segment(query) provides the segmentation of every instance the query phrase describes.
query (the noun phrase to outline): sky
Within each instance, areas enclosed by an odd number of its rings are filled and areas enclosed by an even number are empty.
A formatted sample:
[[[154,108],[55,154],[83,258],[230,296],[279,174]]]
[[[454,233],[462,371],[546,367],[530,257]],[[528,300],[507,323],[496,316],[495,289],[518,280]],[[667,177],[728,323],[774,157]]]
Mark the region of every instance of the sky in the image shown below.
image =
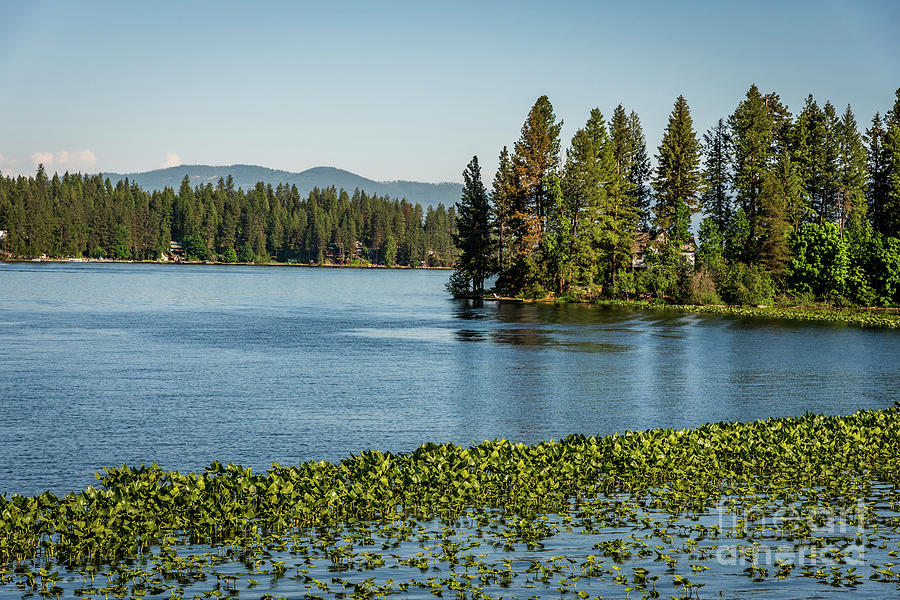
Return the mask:
[[[471,156],[478,154],[488,187],[502,146],[514,146],[528,111],[539,96],[547,94],[563,124],[563,147],[596,106],[608,117],[619,102],[641,116],[650,156],[655,154],[675,98],[682,93],[690,105],[698,135],[732,112],[753,82],[764,92],[776,92],[796,115],[811,92],[821,105],[828,99],[841,111],[850,103],[863,130],[876,112],[891,108],[900,80],[900,2],[853,0],[722,2],[527,2],[218,2],[57,2],[0,0],[0,174],[32,174],[39,161],[51,172],[135,172],[182,164],[256,164],[295,172],[322,165],[342,168],[376,180],[458,181]]]

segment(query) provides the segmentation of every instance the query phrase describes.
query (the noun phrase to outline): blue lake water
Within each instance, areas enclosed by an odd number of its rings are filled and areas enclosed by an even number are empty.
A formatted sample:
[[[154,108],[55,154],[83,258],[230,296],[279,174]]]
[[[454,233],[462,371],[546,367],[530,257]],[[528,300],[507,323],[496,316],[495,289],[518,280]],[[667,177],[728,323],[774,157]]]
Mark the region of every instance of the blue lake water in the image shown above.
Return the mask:
[[[85,488],[102,466],[154,462],[171,469],[198,471],[217,459],[263,470],[274,461],[285,464],[312,459],[337,459],[368,448],[406,452],[427,441],[465,444],[498,437],[529,443],[576,433],[599,434],[664,426],[682,428],[720,420],[748,420],[813,412],[845,414],[861,409],[888,407],[900,398],[900,333],[834,325],[634,311],[588,306],[526,305],[453,301],[444,292],[448,271],[121,264],[0,264],[0,493],[34,494],[47,489],[59,493]]]

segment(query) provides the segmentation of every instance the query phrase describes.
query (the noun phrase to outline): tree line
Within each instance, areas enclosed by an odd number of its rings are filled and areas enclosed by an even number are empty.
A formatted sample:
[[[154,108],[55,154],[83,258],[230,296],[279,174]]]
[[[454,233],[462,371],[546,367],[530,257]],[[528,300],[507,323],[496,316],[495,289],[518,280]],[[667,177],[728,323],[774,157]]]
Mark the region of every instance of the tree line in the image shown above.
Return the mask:
[[[172,240],[181,244],[188,259],[234,262],[304,262],[345,264],[353,260],[388,265],[451,266],[457,256],[452,240],[455,229],[455,208],[441,205],[423,210],[421,205],[355,190],[352,195],[334,188],[315,189],[302,199],[296,186],[257,184],[252,190],[235,189],[231,175],[212,184],[193,186],[186,175],[177,193],[169,186],[160,191],[148,191],[125,179],[114,184],[100,175],[66,174],[49,178],[41,164],[34,177],[0,177],[0,231],[6,232],[0,242],[0,250],[11,257],[83,257],[146,260],[156,260],[169,251]]]
[[[687,99],[678,96],[655,155],[657,167],[652,170],[639,117],[619,104],[608,122],[598,108],[592,110],[562,156],[561,126],[546,95],[539,98],[528,114],[512,153],[504,146],[490,192],[483,185],[477,156],[465,168],[463,196],[457,205],[460,260],[447,288],[457,296],[483,294],[485,279],[497,275],[495,290],[509,295],[626,298],[637,295],[695,303],[769,304],[777,299],[868,305],[900,305],[900,89],[890,110],[876,114],[863,134],[849,105],[840,113],[829,101],[821,105],[811,94],[796,117],[774,92],[764,93],[753,84],[731,114],[718,120],[701,138],[696,132]],[[701,219],[696,241],[691,234],[692,216]]]

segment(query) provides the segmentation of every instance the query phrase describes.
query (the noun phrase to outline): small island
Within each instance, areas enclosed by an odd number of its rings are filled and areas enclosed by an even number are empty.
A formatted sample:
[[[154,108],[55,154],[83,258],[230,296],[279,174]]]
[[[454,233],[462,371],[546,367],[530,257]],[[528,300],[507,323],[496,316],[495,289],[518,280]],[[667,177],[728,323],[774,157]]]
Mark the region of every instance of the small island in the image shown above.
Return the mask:
[[[677,97],[656,155],[657,168],[652,172],[639,117],[619,104],[608,121],[596,107],[572,139],[563,161],[559,122],[546,95],[539,98],[527,116],[512,153],[503,147],[490,193],[485,189],[477,156],[466,167],[455,240],[461,255],[446,289],[457,298],[613,303],[638,308],[668,307],[681,310],[849,322],[895,328],[900,322],[895,309],[900,303],[900,91],[885,116],[875,114],[863,136],[850,106],[840,114],[829,101],[822,106],[811,95],[795,117],[776,94],[751,86],[735,110],[698,139],[685,96]],[[496,277],[493,289],[484,289],[489,277]],[[863,313],[842,310],[857,307],[871,309]]]

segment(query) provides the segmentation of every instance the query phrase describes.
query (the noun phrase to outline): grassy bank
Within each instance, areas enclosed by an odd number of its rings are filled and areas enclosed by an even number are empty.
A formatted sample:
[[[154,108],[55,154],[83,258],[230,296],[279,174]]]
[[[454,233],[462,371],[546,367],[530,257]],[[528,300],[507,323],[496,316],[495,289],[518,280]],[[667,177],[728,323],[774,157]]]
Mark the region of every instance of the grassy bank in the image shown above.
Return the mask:
[[[660,301],[634,300],[562,299],[550,296],[544,298],[526,299],[487,293],[482,299],[491,301],[506,302],[539,303],[560,304],[575,303],[624,308],[635,310],[714,314],[739,317],[828,322],[869,328],[900,329],[900,309],[894,308],[866,307],[802,306],[748,306],[671,304]]]
[[[596,304],[608,306],[616,306],[639,310],[689,312],[744,317],[841,323],[856,326],[873,328],[900,329],[900,313],[895,309],[863,308],[815,307],[745,306],[667,304],[644,301],[597,301]]]

